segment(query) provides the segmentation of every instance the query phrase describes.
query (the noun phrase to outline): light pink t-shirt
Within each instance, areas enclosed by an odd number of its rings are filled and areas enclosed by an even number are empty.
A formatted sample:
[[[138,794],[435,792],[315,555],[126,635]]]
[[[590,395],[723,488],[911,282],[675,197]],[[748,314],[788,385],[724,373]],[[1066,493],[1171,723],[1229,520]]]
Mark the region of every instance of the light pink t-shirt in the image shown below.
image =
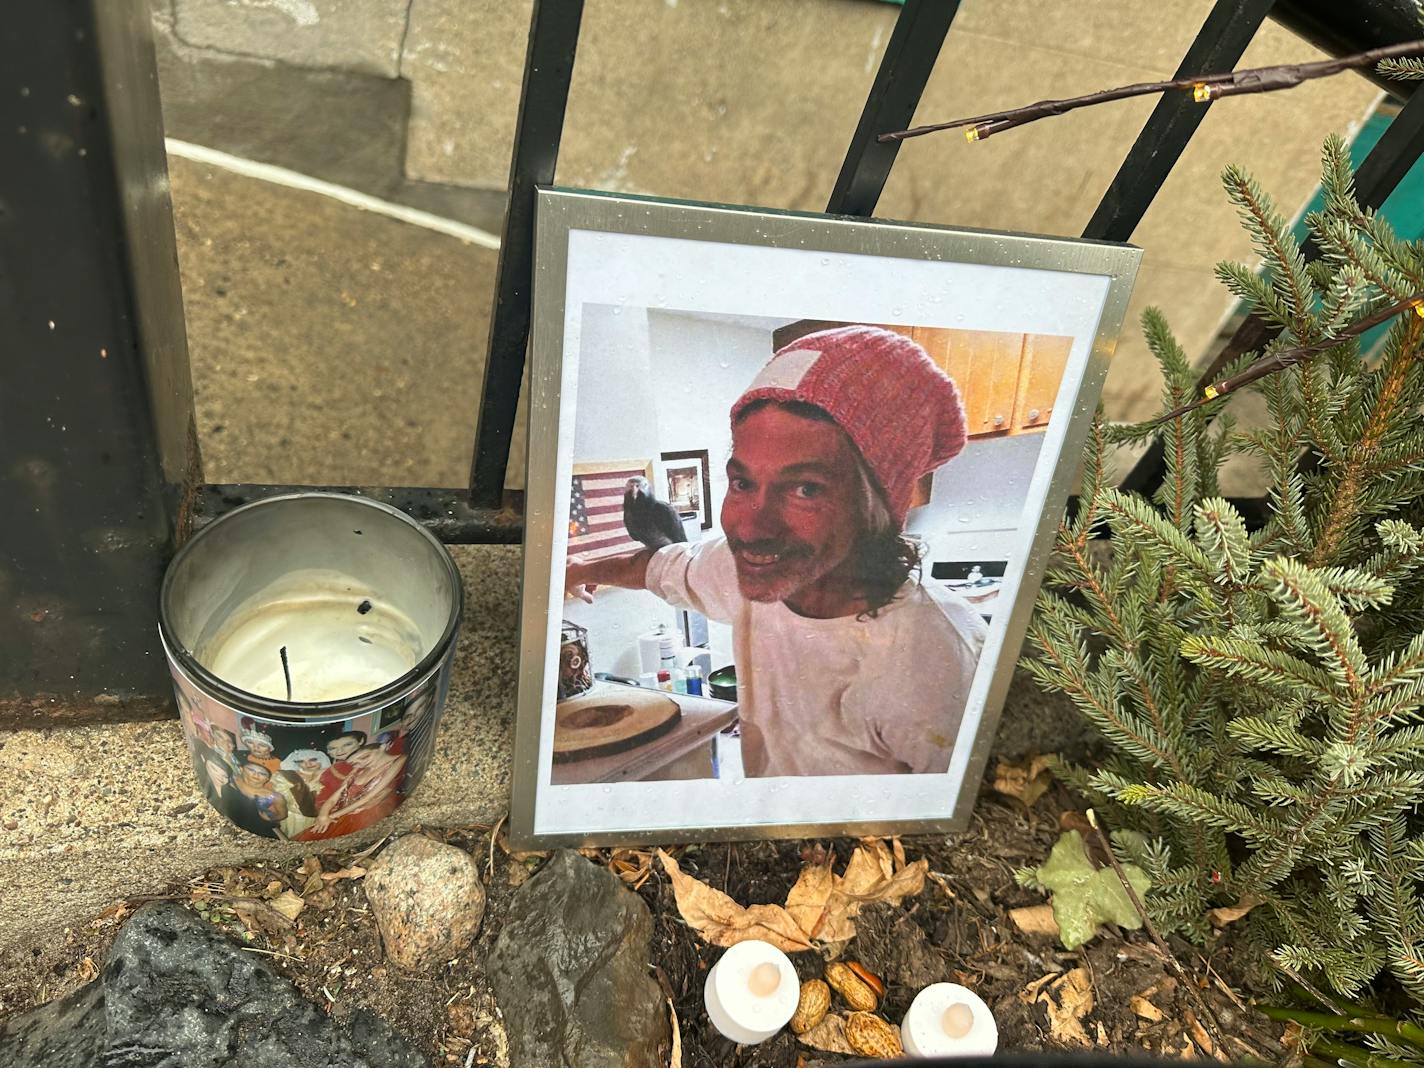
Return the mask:
[[[813,619],[798,615],[781,603],[750,602],[740,594],[733,555],[722,537],[701,543],[667,545],[649,560],[646,587],[664,600],[732,625],[744,765],[749,776],[945,773],[947,768],[987,630],[981,616],[959,597],[936,583],[907,583],[896,600],[880,610],[876,618]]]

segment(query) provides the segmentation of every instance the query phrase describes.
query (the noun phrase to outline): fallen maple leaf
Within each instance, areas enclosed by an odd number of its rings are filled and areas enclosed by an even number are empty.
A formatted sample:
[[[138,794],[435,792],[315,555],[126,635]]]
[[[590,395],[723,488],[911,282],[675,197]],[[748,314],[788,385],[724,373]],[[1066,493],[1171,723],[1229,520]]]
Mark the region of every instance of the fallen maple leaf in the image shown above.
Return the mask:
[[[893,851],[879,839],[866,839],[854,850],[841,876],[834,875],[830,863],[806,865],[788,896],[785,907],[774,905],[741,906],[726,895],[681,872],[675,860],[659,850],[658,856],[672,881],[675,897],[682,917],[708,942],[726,947],[751,938],[762,938],[789,952],[810,949],[813,942],[842,943],[854,938],[856,931],[854,920],[864,905],[882,901],[895,905],[922,891],[929,863],[924,859],[898,867]]]
[[[1214,927],[1221,929],[1242,918],[1265,900],[1254,895],[1247,894],[1242,896],[1237,905],[1219,907],[1208,910],[1207,917]]]
[[[709,943],[726,947],[751,939],[764,940],[787,952],[803,951],[812,948],[809,938],[784,907],[773,905],[741,906],[727,895],[682,872],[678,863],[661,849],[656,853],[672,883],[677,907],[683,919]]]
[[[820,936],[836,881],[829,858],[822,864],[809,864],[804,867],[799,878],[789,893],[786,902],[786,909],[801,930],[810,938],[816,938]]]
[[[1016,799],[1029,808],[1047,791],[1052,782],[1050,769],[1056,760],[1056,755],[1032,755],[1017,763],[1001,759],[997,765],[992,788],[997,792]]]

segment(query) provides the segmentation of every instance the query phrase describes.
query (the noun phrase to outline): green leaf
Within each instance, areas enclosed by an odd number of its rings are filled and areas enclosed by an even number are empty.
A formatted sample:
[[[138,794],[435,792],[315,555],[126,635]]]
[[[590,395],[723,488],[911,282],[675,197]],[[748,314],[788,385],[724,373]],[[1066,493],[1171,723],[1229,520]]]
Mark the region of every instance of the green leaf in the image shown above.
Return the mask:
[[[1034,872],[1036,883],[1052,893],[1051,904],[1064,948],[1073,951],[1093,938],[1101,924],[1110,923],[1129,929],[1141,928],[1142,919],[1112,867],[1095,868],[1088,857],[1081,833],[1069,830],[1055,844],[1047,861]],[[1127,863],[1122,868],[1140,899],[1147,894],[1152,881],[1138,865]]]

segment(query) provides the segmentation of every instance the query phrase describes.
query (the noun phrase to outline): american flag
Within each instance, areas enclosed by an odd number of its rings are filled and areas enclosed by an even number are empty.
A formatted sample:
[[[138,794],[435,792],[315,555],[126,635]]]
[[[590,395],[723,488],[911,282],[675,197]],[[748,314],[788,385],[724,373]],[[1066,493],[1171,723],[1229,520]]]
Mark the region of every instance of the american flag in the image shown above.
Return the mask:
[[[580,553],[594,559],[644,547],[627,532],[623,522],[623,501],[627,479],[647,476],[646,465],[632,466],[625,463],[586,471],[573,475],[569,517],[569,554]]]

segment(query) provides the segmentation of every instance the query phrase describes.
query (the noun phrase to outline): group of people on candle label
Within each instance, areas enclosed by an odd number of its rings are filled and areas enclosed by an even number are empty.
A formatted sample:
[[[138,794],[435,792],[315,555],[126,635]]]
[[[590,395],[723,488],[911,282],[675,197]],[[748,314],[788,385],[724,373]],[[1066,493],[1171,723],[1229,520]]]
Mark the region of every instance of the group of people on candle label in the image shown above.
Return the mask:
[[[378,731],[356,729],[351,723],[300,733],[301,741],[279,748],[262,725],[243,719],[232,729],[217,725],[195,707],[184,709],[193,758],[210,802],[239,827],[258,836],[299,841],[321,840],[357,832],[390,815],[399,804],[407,783],[416,783],[420,774],[409,766],[411,761],[428,757],[429,739],[412,732],[427,698],[417,697],[403,718]]]

